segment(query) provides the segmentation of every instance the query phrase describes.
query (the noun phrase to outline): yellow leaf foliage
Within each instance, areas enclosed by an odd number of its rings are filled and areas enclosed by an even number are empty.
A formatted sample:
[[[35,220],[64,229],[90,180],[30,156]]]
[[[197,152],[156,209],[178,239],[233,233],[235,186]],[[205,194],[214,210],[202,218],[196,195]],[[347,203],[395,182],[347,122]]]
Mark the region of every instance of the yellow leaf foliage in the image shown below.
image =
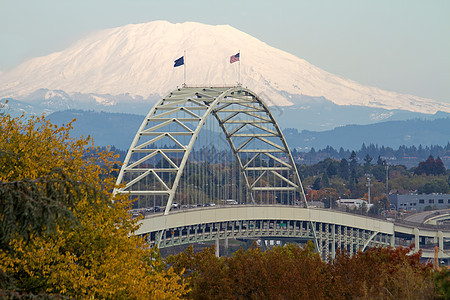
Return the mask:
[[[24,242],[19,236],[11,241],[10,250],[0,249],[0,268],[13,279],[17,290],[35,293],[57,294],[78,298],[178,299],[187,293],[186,285],[181,276],[166,266],[159,256],[146,247],[143,239],[131,234],[138,228],[136,220],[131,219],[127,210],[130,204],[126,196],[115,197],[114,204],[103,199],[111,199],[111,192],[115,185],[115,178],[110,175],[117,158],[111,153],[98,151],[93,145],[91,137],[70,139],[69,135],[73,121],[60,127],[52,124],[43,117],[35,117],[27,119],[23,116],[14,118],[6,114],[0,116],[0,181],[7,182],[44,177],[56,168],[60,169],[71,179],[88,184],[97,190],[98,194],[95,199],[79,198],[73,211],[80,224],[71,228],[58,228],[58,232],[41,236],[32,237],[30,242]]]

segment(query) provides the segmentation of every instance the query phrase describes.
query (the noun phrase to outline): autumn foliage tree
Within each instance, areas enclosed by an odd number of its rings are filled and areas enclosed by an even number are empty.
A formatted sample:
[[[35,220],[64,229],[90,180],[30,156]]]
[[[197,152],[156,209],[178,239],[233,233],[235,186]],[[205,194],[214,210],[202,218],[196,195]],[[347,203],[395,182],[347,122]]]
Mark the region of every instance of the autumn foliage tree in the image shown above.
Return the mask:
[[[420,253],[411,254],[412,248],[373,248],[351,255],[343,251],[338,252],[335,259],[328,262],[323,261],[315,251],[313,243],[309,242],[303,247],[292,244],[277,246],[264,252],[255,247],[245,251],[239,250],[230,257],[215,257],[213,248],[207,248],[195,254],[191,246],[184,252],[168,258],[168,262],[172,264],[176,272],[184,271],[191,288],[188,298],[193,299],[433,299],[445,296],[448,291],[448,278],[443,271],[437,275],[439,285],[435,288],[431,265],[420,262]]]
[[[94,148],[90,137],[74,139],[69,137],[72,122],[60,128],[41,117],[28,118],[22,117],[13,118],[7,114],[0,114],[0,210],[1,228],[0,269],[2,293],[24,293],[66,296],[73,298],[179,299],[186,291],[182,278],[166,265],[156,252],[146,247],[142,239],[131,234],[138,228],[137,221],[130,218],[128,211],[130,203],[126,196],[116,197],[113,204],[111,193],[115,185],[115,177],[110,175],[116,162],[113,153],[99,152]]]
[[[186,271],[187,278],[191,288],[189,298],[196,299],[326,299],[329,278],[326,272],[326,264],[314,250],[314,245],[310,242],[303,248],[290,243],[284,247],[276,247],[272,250],[263,252],[257,246],[245,251],[239,250],[230,257],[215,257],[213,248],[207,248],[200,252],[194,253],[191,246],[184,252],[168,258],[168,262],[172,264],[176,272]]]
[[[364,252],[360,251],[351,256],[347,252],[338,251],[336,259],[329,263],[329,271],[332,276],[334,298],[341,299],[433,299],[435,294],[432,273],[432,265],[420,262],[421,253],[410,254],[412,251],[412,246],[407,248],[371,248]]]

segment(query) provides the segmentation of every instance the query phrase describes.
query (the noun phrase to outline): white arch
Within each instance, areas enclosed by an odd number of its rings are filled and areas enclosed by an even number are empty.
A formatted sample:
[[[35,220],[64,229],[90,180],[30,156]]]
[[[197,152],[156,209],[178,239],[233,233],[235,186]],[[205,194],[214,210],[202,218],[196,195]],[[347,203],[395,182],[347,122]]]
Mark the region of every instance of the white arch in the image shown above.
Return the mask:
[[[166,206],[164,214],[168,215],[189,156],[199,135],[208,117],[213,116],[224,133],[238,163],[247,187],[249,191],[265,191],[269,190],[288,191],[296,191],[302,196],[304,205],[307,206],[305,195],[294,161],[283,135],[275,119],[267,106],[253,91],[239,86],[234,87],[187,87],[179,88],[171,92],[155,104],[147,115],[140,127],[131,145],[117,179],[117,184],[123,183],[124,173],[129,172],[138,173],[124,188],[115,190],[114,193],[129,193],[133,195],[168,195]],[[250,162],[243,163],[239,155],[243,151],[254,154],[250,161],[255,160],[262,154],[277,162],[277,167],[264,166],[256,167],[250,167]],[[156,190],[132,190],[131,186],[151,174],[156,178],[163,188]],[[169,168],[138,168],[142,164],[156,155],[160,155],[169,163]],[[276,187],[270,187],[256,186],[259,179],[265,174],[270,173],[279,178],[284,185]],[[148,145],[163,138],[170,138],[176,145],[178,149],[148,149]],[[159,175],[165,172],[176,173],[172,186],[167,185]],[[158,132],[157,130],[174,123],[180,127],[182,131],[172,132]],[[178,165],[169,158],[168,152],[180,152],[184,155]],[[261,149],[245,149],[246,145],[255,140],[268,147]],[[261,173],[260,177],[251,182],[245,173],[250,170]],[[249,125],[264,133],[242,133],[242,129]],[[187,145],[183,145],[176,137],[181,135],[191,136]],[[141,159],[131,162],[132,155],[137,152],[148,153]],[[156,136],[154,138],[139,144],[140,138],[144,135]],[[284,151],[287,161],[282,160],[272,153]],[[233,138],[241,138],[246,140],[240,145],[235,145]],[[242,120],[234,118],[240,114],[245,114],[249,119]],[[182,111],[187,117],[170,117]],[[196,122],[196,128],[187,127],[187,122]],[[283,171],[291,172],[292,179],[282,175]],[[231,124],[239,124],[230,131],[227,127]],[[281,145],[274,142],[270,138],[279,138]],[[229,109],[234,105],[238,105],[240,109]],[[220,117],[221,113],[228,113],[227,117]],[[268,124],[274,128],[268,128],[263,125]],[[153,126],[148,126],[154,122],[158,123]],[[203,115],[197,111],[203,111]]]

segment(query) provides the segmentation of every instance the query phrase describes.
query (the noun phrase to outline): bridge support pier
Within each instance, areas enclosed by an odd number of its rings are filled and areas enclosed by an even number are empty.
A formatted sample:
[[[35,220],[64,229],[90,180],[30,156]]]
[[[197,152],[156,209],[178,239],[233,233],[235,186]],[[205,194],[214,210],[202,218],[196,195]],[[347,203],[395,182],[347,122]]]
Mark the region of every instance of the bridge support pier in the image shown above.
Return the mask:
[[[438,231],[438,246],[441,250],[445,250],[444,247],[443,233],[442,231]]]
[[[216,257],[220,257],[219,247],[220,245],[218,236],[215,241],[215,255]]]
[[[229,243],[228,240],[228,236],[226,235],[225,234],[224,249],[225,254],[224,252],[224,254],[228,256],[229,252],[228,254]]]
[[[336,245],[335,230],[335,226],[337,225],[333,224],[332,225],[331,229],[332,239],[331,252],[331,256],[333,260],[335,259],[336,251]]]
[[[420,233],[418,228],[414,228],[414,241],[415,245],[414,252],[418,252],[420,248]]]

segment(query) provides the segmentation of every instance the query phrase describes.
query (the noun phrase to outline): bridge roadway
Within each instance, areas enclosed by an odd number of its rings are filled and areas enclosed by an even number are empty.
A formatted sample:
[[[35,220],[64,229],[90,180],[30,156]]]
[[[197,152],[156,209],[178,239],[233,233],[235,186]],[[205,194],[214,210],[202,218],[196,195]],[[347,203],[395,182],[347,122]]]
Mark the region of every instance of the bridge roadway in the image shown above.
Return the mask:
[[[450,220],[450,209],[441,209],[443,210],[439,210],[427,211],[413,214],[405,218],[405,222],[406,221],[422,224],[428,224],[437,225],[438,222],[447,221],[445,220]]]
[[[313,241],[324,259],[333,258],[338,248],[347,250],[350,254],[374,246],[408,246],[416,241],[415,251],[422,249],[424,258],[434,258],[433,247],[437,245],[444,250],[444,239],[450,239],[450,228],[446,228],[429,225],[406,224],[333,210],[281,205],[226,205],[212,207],[175,210],[166,215],[162,214],[152,214],[141,220],[141,226],[135,234],[144,236],[150,245],[158,244],[160,248],[210,241],[226,240],[235,238],[250,239],[279,240],[286,242],[296,242],[303,243],[309,240]],[[450,258],[445,254],[440,252],[440,258]]]

